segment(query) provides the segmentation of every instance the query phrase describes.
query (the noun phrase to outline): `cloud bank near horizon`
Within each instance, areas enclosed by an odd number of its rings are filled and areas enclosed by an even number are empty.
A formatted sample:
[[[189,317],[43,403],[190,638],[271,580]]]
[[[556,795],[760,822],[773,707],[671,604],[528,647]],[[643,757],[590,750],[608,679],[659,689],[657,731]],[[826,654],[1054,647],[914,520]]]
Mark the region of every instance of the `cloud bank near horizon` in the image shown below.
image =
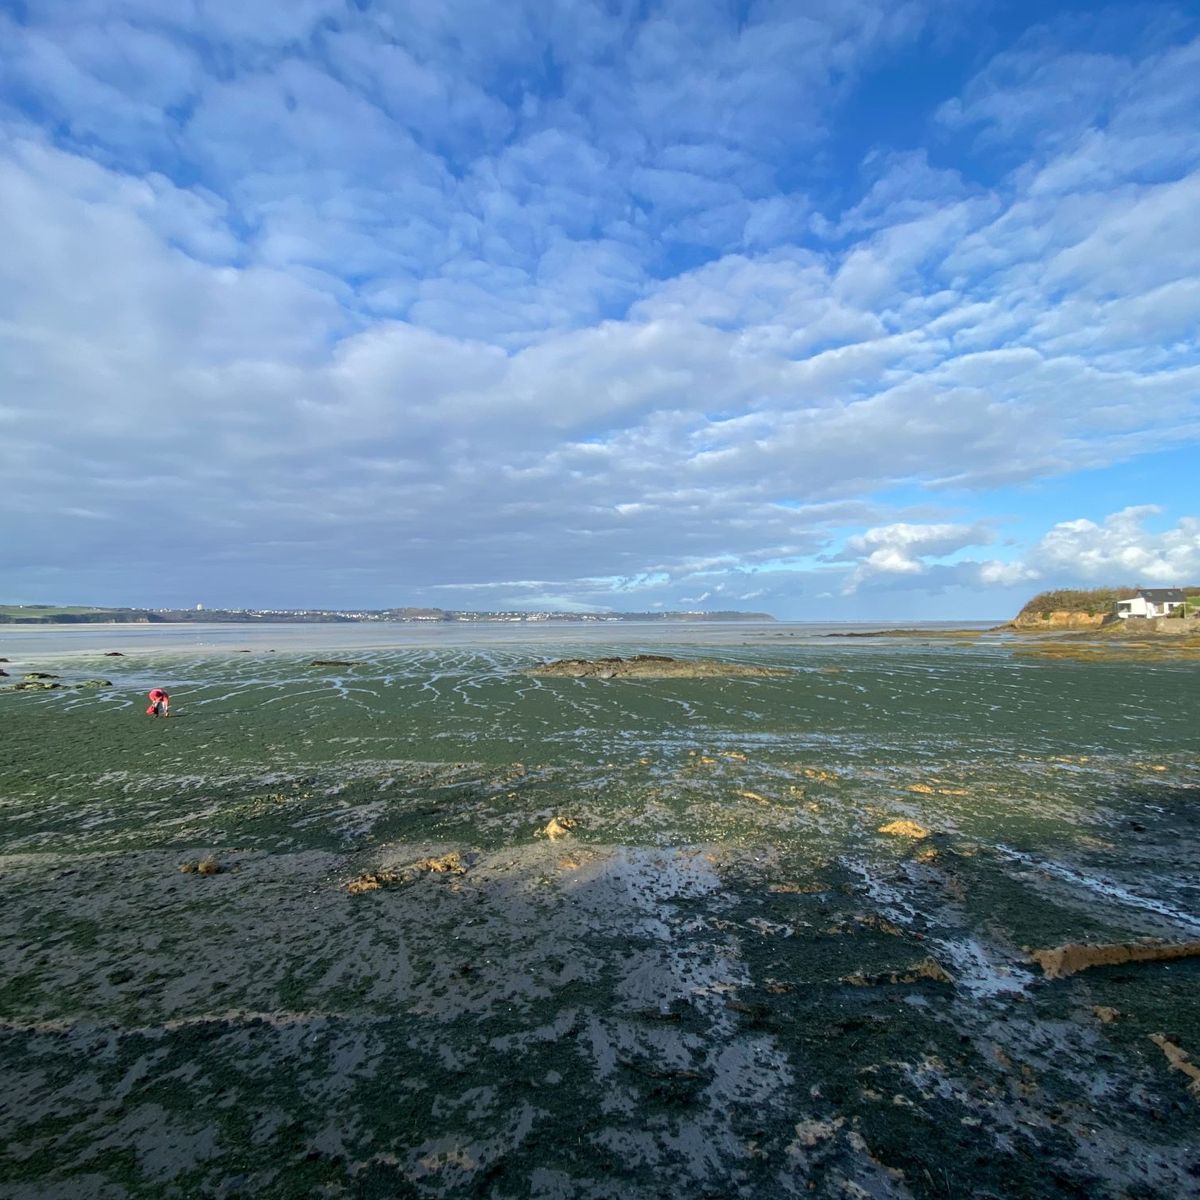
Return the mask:
[[[983,26],[946,3],[861,0],[835,6],[656,4],[643,13],[602,4],[515,5],[504,15],[465,1],[417,15],[405,4],[311,0],[261,12],[221,1],[47,3],[0,13],[0,409],[6,572],[11,599],[277,605],[430,603],[458,607],[755,607],[795,616],[937,611],[999,615],[1033,582],[1197,582],[1198,520],[1126,485],[1125,465],[1166,455],[1200,437],[1200,138],[1200,23],[1171,5],[1054,14],[1029,29],[1006,29],[985,5]]]

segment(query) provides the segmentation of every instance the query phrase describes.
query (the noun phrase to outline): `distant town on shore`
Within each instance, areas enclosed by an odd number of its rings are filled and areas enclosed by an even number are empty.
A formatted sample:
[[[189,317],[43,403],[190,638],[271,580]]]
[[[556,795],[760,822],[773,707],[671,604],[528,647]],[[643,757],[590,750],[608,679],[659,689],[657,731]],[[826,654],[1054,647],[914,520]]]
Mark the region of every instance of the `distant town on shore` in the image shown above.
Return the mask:
[[[482,623],[491,622],[526,623],[554,621],[583,623],[711,621],[775,621],[774,617],[764,612],[718,611],[575,612],[563,611],[470,611],[412,607],[377,609],[209,609],[200,604],[190,609],[114,608],[38,605],[0,605],[0,624],[54,624],[261,623],[353,623],[360,622]]]

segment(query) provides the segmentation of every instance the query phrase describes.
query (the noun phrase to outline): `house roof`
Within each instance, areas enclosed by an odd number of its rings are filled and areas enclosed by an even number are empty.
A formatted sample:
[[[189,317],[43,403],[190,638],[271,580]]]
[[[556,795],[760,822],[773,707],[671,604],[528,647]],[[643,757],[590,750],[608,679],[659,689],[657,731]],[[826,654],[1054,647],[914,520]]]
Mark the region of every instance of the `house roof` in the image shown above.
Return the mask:
[[[1174,602],[1184,602],[1185,594],[1182,588],[1159,588],[1157,589],[1139,589],[1137,595],[1144,599],[1155,603]]]

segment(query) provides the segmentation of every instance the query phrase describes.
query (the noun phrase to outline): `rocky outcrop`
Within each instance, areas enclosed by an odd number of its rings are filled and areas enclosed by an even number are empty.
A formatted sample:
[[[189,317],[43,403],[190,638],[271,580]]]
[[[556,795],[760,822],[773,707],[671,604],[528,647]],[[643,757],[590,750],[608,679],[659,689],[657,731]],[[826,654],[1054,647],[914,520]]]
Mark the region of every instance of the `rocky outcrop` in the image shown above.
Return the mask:
[[[1180,943],[1145,942],[1092,944],[1072,943],[1053,948],[1030,951],[1030,957],[1041,966],[1046,978],[1062,978],[1093,967],[1124,964],[1132,962],[1169,961],[1183,958],[1200,956],[1200,940]]]
[[[1150,1035],[1150,1040],[1162,1050],[1171,1068],[1187,1076],[1190,1082],[1187,1086],[1189,1092],[1200,1099],[1200,1069],[1183,1049],[1162,1033]]]
[[[1137,638],[1143,636],[1193,637],[1200,636],[1200,620],[1193,616],[1184,618],[1170,616],[1150,618],[1132,617],[1114,622],[1105,629],[1106,635]]]
[[[904,819],[895,819],[879,827],[878,832],[892,836],[905,837],[921,840],[930,836],[930,831],[915,821]]]
[[[527,674],[543,677],[594,678],[605,680],[629,678],[647,679],[786,676],[792,673],[786,670],[741,663],[729,663],[703,659],[681,660],[662,655],[640,654],[628,658],[608,657],[591,660],[557,660],[529,668]]]
[[[1109,614],[1067,610],[1058,610],[1044,613],[1022,613],[1011,622],[1012,628],[1024,631],[1062,631],[1094,629],[1116,618]]]
[[[538,831],[538,836],[543,836],[552,841],[570,836],[572,831],[576,825],[576,821],[568,817],[553,817],[544,828]]]

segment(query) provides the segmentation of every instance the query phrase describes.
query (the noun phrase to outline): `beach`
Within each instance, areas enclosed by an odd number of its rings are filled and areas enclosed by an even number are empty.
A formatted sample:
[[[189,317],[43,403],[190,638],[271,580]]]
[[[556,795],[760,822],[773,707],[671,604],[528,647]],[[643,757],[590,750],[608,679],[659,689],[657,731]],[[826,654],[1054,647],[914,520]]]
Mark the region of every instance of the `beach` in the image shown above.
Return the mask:
[[[1028,654],[1029,641],[977,628],[930,625],[899,637],[835,638],[836,626],[527,627],[135,627],[0,630],[7,685],[39,671],[59,688],[0,694],[0,942],[2,1191],[14,1197],[879,1197],[1172,1197],[1198,1194],[1200,1099],[1189,1065],[1200,1064],[1199,957],[1152,961],[1149,952],[1200,942],[1200,737],[1194,660]],[[547,660],[645,654],[717,660],[763,671],[707,678],[544,677],[529,671]],[[147,690],[171,691],[171,719],[145,717]],[[1041,955],[1074,944],[1127,950]]]

